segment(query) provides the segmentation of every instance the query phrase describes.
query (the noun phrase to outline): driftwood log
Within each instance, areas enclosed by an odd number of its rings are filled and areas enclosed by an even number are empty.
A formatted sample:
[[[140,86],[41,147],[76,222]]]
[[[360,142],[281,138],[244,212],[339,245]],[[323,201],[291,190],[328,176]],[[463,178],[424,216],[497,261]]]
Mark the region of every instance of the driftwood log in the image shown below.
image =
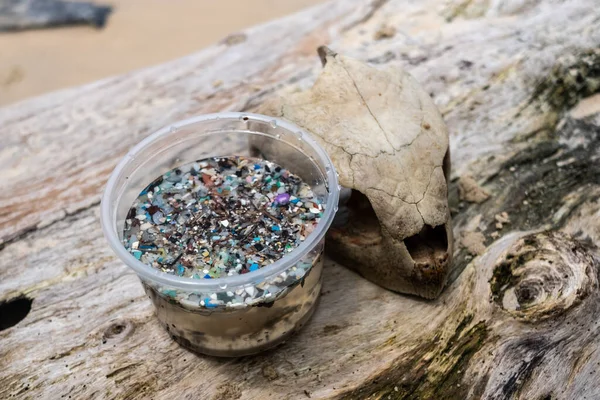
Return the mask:
[[[600,11],[595,0],[431,0],[362,2],[338,0],[233,36],[204,51],[167,64],[40,97],[0,109],[0,241],[0,398],[271,399],[333,398],[345,399],[388,398],[460,399],[464,398],[591,399],[600,398],[600,305],[598,244],[600,240],[600,99]],[[331,261],[327,262],[321,303],[310,323],[291,341],[266,354],[241,359],[225,360],[196,356],[178,347],[158,323],[136,276],[112,255],[101,234],[98,212],[99,196],[110,170],[130,147],[157,128],[187,116],[225,110],[253,110],[271,96],[309,87],[321,68],[314,51],[321,44],[373,64],[401,65],[422,83],[441,110],[449,127],[453,168],[450,190],[456,243],[451,281],[437,300],[427,301],[386,291]]]

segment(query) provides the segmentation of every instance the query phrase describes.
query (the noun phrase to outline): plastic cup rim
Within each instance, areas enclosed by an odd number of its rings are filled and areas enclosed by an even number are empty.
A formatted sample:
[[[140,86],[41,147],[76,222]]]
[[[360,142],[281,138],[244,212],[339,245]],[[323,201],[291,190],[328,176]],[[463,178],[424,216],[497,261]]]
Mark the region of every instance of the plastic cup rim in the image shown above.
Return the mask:
[[[117,165],[110,176],[101,199],[101,222],[103,233],[111,248],[119,258],[123,262],[137,273],[139,277],[166,286],[187,290],[222,291],[224,287],[238,287],[254,284],[283,272],[303,259],[324,237],[333,220],[337,209],[339,194],[337,174],[334,165],[326,152],[307,131],[283,119],[250,113],[232,112],[226,112],[201,115],[176,122],[157,131],[150,135],[133,147]],[[234,120],[256,121],[271,124],[274,120],[278,126],[296,135],[300,132],[302,140],[308,144],[322,160],[325,165],[325,176],[327,180],[327,189],[329,193],[325,206],[325,210],[316,228],[298,247],[275,262],[258,270],[235,276],[212,279],[196,279],[177,276],[160,271],[137,260],[123,245],[119,239],[117,231],[116,206],[111,208],[111,199],[117,188],[117,184],[124,169],[136,156],[159,139],[173,133],[173,128],[178,129],[202,122],[218,120],[223,121]]]

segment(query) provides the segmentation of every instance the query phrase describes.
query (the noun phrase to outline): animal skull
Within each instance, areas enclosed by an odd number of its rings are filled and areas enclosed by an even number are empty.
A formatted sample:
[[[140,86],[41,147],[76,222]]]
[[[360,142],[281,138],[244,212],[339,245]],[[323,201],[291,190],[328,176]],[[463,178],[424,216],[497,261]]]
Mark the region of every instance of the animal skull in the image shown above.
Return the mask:
[[[338,55],[323,47],[318,50],[325,67],[313,87],[307,91],[276,99],[264,105],[261,113],[287,119],[311,132],[329,154],[339,174],[340,182],[345,188],[342,192],[336,225],[328,233],[326,246],[331,257],[377,284],[390,290],[432,298],[437,297],[445,285],[451,261],[453,240],[448,203],[447,181],[449,172],[448,133],[443,120],[431,98],[409,74],[397,68],[380,70],[353,59]]]

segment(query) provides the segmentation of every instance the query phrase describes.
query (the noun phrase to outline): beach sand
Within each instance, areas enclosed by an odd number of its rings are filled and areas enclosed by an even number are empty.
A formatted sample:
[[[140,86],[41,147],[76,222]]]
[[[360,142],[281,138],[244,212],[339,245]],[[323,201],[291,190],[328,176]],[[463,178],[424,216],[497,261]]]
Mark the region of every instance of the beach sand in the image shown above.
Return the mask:
[[[0,33],[0,107],[33,96],[59,89],[82,84],[113,75],[171,60],[197,51],[241,29],[292,13],[325,0],[110,0],[104,1],[96,0],[100,3],[113,5],[114,9],[105,28],[98,30],[91,27],[69,27],[10,33]]]

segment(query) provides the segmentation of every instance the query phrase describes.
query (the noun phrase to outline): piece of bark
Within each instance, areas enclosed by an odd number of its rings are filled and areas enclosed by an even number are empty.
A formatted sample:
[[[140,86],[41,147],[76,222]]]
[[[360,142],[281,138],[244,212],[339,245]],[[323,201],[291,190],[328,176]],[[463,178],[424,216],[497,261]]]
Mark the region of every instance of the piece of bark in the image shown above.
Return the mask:
[[[379,40],[391,38],[396,35],[396,28],[392,26],[387,25],[383,25],[376,31],[373,37],[374,40]]]
[[[480,255],[484,253],[486,248],[485,243],[485,239],[484,235],[480,232],[464,232],[461,238],[461,244],[468,250],[471,255]]]
[[[458,182],[458,187],[460,199],[471,203],[475,203],[479,204],[487,200],[491,195],[481,187],[480,187],[472,176],[467,175],[460,178]]]
[[[300,399],[381,398],[592,399],[600,397],[598,370],[600,344],[598,266],[600,195],[600,118],[597,113],[575,121],[568,112],[581,98],[594,94],[594,49],[600,41],[600,11],[593,0],[558,2],[519,1],[521,7],[501,8],[516,2],[476,2],[490,13],[460,14],[447,23],[444,12],[465,2],[434,0],[364,4],[341,0],[247,31],[247,41],[232,47],[222,44],[174,62],[33,99],[0,109],[0,170],[2,174],[0,197],[0,302],[24,296],[33,300],[29,314],[14,326],[0,331],[0,398],[103,398]],[[100,231],[97,202],[106,178],[124,152],[152,131],[180,118],[206,112],[229,110],[252,110],[275,93],[310,88],[321,68],[314,60],[314,50],[323,43],[361,60],[406,68],[432,95],[449,126],[454,179],[471,173],[495,196],[482,204],[459,204],[457,184],[450,185],[455,235],[460,238],[469,221],[481,214],[480,230],[489,240],[485,253],[474,259],[464,248],[456,249],[452,282],[436,301],[425,301],[384,290],[330,261],[325,262],[323,295],[312,321],[284,345],[263,355],[227,361],[195,356],[178,347],[160,326],[136,276],[122,265],[109,250]],[[383,41],[368,41],[382,23],[392,23],[404,33]],[[506,211],[511,218],[500,239],[492,242],[496,215]],[[261,374],[269,364],[280,376],[271,382]],[[224,82],[217,92],[211,84],[220,78]]]

